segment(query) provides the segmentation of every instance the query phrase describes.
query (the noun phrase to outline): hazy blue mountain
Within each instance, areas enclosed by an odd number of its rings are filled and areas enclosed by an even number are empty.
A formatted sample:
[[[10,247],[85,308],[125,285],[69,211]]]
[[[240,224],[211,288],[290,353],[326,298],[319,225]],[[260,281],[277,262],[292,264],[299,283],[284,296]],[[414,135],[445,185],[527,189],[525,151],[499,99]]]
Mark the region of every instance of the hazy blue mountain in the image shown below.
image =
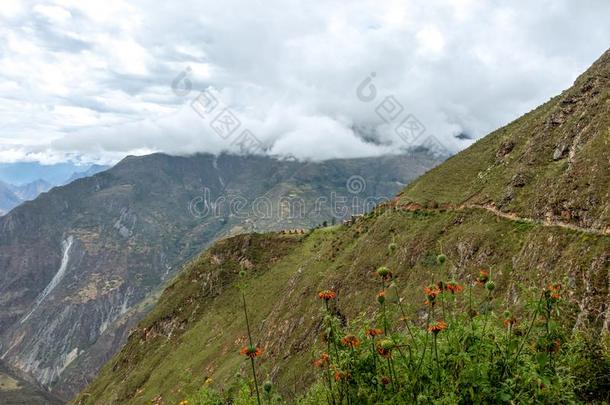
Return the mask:
[[[67,184],[75,180],[86,177],[89,177],[106,170],[110,168],[110,166],[100,165],[94,164],[89,167],[85,170],[75,172],[63,183]]]
[[[52,187],[67,184],[75,180],[92,176],[109,168],[109,166],[98,165],[82,166],[76,166],[70,163],[46,166],[37,163],[21,162],[22,163],[0,164],[0,215],[3,215],[18,205],[25,201],[32,201],[42,193],[50,190]],[[23,181],[40,174],[40,177],[30,181],[24,182]],[[77,169],[67,174],[68,170]]]
[[[22,201],[29,201],[35,199],[38,195],[51,189],[54,185],[44,180],[40,179],[35,181],[25,184],[21,186],[14,186],[14,191],[16,196]]]
[[[47,182],[41,179],[19,186],[6,183],[0,181],[0,215],[4,215],[9,211],[20,204],[25,201],[29,201],[34,199],[43,192],[50,190],[54,186]]]
[[[75,179],[92,175],[100,171],[106,170],[109,167],[98,165],[79,165],[71,162],[67,162],[50,165],[44,165],[37,162],[17,162],[15,163],[0,163],[0,181],[14,185],[22,185],[40,180],[44,181],[55,186],[64,184]]]
[[[22,201],[15,193],[15,187],[9,184],[0,181],[0,215],[4,214],[17,205]]]

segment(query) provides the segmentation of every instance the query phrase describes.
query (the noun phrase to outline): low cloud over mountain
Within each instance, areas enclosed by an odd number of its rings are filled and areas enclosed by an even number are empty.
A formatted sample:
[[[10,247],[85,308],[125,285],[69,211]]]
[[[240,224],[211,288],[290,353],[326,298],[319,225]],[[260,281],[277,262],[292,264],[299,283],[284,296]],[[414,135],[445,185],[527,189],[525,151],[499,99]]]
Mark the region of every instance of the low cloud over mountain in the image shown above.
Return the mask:
[[[42,5],[32,1],[5,1],[0,11],[2,43],[0,47],[0,118],[4,124],[0,136],[0,161],[32,160],[46,162],[77,160],[113,162],[127,154],[140,154],[155,151],[183,154],[198,152],[241,151],[233,138],[223,139],[189,105],[199,91],[213,87],[222,103],[231,109],[243,129],[249,129],[267,152],[314,159],[379,155],[425,141],[426,137],[411,142],[394,130],[411,113],[445,148],[455,152],[473,141],[454,136],[465,132],[475,139],[525,112],[565,87],[607,47],[610,27],[605,20],[610,11],[610,3],[599,0],[586,7],[567,1],[513,2],[509,5],[495,2],[457,1],[326,2],[313,8],[294,1],[274,1],[265,5],[237,0],[223,2],[191,1],[150,7],[147,2],[110,0],[100,3],[69,0],[51,0]],[[378,113],[379,102],[394,95],[396,119],[387,124]],[[376,98],[369,101],[356,96],[358,85],[371,78],[362,88],[368,91],[374,85]],[[191,92],[180,91],[190,84]]]

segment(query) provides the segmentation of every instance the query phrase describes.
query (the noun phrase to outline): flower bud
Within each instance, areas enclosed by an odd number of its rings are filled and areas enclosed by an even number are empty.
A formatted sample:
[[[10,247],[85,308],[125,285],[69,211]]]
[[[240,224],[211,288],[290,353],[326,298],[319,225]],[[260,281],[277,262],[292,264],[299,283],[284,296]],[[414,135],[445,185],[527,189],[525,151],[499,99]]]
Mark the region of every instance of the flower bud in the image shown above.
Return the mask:
[[[446,257],[444,254],[441,254],[437,256],[437,262],[439,265],[443,265],[446,261],[447,258]]]
[[[382,266],[377,269],[377,273],[380,277],[385,278],[389,276],[390,275],[390,271],[388,267]]]
[[[386,339],[388,338],[384,339],[381,339],[378,343],[378,347],[383,348],[381,349],[389,350],[393,348],[394,348],[395,344],[394,343],[391,339]]]

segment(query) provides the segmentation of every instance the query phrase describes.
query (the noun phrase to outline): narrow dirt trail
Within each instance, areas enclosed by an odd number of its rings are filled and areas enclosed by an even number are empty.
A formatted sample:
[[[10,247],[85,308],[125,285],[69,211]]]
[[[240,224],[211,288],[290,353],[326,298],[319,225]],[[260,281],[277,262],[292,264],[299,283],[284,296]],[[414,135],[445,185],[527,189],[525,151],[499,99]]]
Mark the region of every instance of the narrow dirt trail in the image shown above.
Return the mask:
[[[508,213],[500,211],[495,207],[490,205],[470,204],[464,204],[458,207],[458,209],[463,209],[467,208],[476,209],[483,209],[495,215],[509,220],[527,222],[549,227],[559,227],[585,233],[603,236],[610,236],[610,229],[603,230],[584,227],[555,220],[538,220],[524,217],[520,217],[514,213]]]
[[[465,204],[457,205],[445,204],[441,207],[446,210],[452,211],[470,209],[475,209],[484,210],[496,216],[513,221],[525,222],[547,227],[558,227],[584,233],[601,236],[610,236],[610,227],[608,227],[604,230],[584,227],[556,220],[543,220],[521,217],[514,213],[506,212],[501,211],[492,205],[474,204],[463,203]],[[421,205],[416,203],[400,205],[393,201],[390,205],[401,210],[409,211],[428,210]]]

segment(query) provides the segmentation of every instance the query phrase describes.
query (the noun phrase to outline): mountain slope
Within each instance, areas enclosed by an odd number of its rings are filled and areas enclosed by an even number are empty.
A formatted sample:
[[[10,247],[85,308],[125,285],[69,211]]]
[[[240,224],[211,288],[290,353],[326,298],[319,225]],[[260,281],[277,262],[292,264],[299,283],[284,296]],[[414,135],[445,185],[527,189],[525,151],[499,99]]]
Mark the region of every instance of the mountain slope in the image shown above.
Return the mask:
[[[351,200],[365,201],[370,197],[391,197],[407,182],[440,161],[424,153],[409,156],[310,163],[254,157],[200,155],[189,157],[173,157],[161,154],[127,158],[109,170],[52,190],[33,201],[24,203],[0,219],[0,348],[0,358],[13,367],[31,374],[39,383],[52,389],[55,394],[68,399],[91,380],[99,367],[121,346],[127,333],[151,306],[164,283],[170,279],[184,262],[218,238],[247,231],[307,227],[351,215]],[[348,191],[345,185],[353,175],[362,176],[363,184]]]
[[[14,187],[10,185],[0,181],[0,215],[2,215],[9,211],[16,206],[22,201],[15,193]]]
[[[62,403],[59,399],[55,398],[40,388],[35,386],[6,368],[0,362],[0,403],[4,405],[18,405],[22,404],[37,405],[54,405]]]
[[[402,201],[424,203],[432,200],[443,203],[492,206],[499,210],[538,220],[559,221],[581,227],[610,232],[610,128],[610,51],[607,51],[590,69],[576,80],[573,87],[521,118],[487,136],[462,153],[451,158],[443,165],[432,170],[404,191]]]
[[[378,307],[375,296],[379,288],[374,272],[378,266],[387,265],[395,271],[406,308],[418,308],[424,298],[419,286],[429,284],[430,276],[437,269],[434,260],[442,244],[444,253],[457,265],[454,271],[456,279],[473,280],[482,266],[494,267],[498,293],[509,307],[521,301],[525,286],[543,286],[559,279],[571,290],[571,314],[564,314],[575,324],[607,330],[610,321],[608,280],[610,256],[610,238],[605,236],[586,236],[577,232],[501,219],[482,210],[412,212],[389,209],[358,221],[355,225],[319,229],[305,236],[275,234],[238,236],[219,243],[186,268],[178,279],[167,288],[153,312],[131,334],[125,347],[102,370],[97,378],[73,403],[80,404],[114,404],[177,403],[209,378],[225,389],[236,372],[248,373],[247,364],[238,352],[246,343],[245,325],[241,316],[240,299],[234,283],[244,263],[248,263],[249,285],[246,296],[250,307],[254,338],[266,350],[260,364],[262,378],[272,379],[288,398],[303,390],[315,379],[316,371],[311,366],[311,349],[321,337],[321,306],[316,293],[330,287],[340,296],[341,317],[349,321],[361,316],[372,319]],[[387,257],[387,246],[393,239],[400,247],[394,258]]]
[[[104,366],[97,379],[72,403],[79,404],[171,404],[181,401],[210,378],[220,388],[229,388],[231,377],[237,372],[246,373],[248,364],[238,353],[247,340],[235,281],[240,270],[248,271],[246,296],[250,307],[253,338],[266,350],[260,360],[262,378],[270,378],[287,398],[304,389],[315,379],[310,350],[321,337],[321,304],[316,292],[329,288],[338,292],[340,313],[336,315],[347,322],[359,317],[372,319],[378,308],[375,298],[379,285],[374,280],[376,267],[386,265],[394,272],[407,308],[419,309],[424,298],[420,286],[428,284],[436,267],[436,256],[442,251],[449,260],[452,277],[471,283],[481,267],[493,267],[496,291],[504,306],[518,312],[531,287],[543,287],[558,280],[565,286],[569,310],[562,314],[563,322],[607,341],[610,331],[610,237],[607,233],[608,218],[610,115],[610,52],[606,53],[565,93],[482,140],[407,186],[400,196],[351,224],[317,229],[305,235],[265,234],[244,235],[221,241],[184,268],[180,275],[164,292],[154,310],[133,330],[124,348]],[[386,246],[393,241],[399,248],[391,257]]]

